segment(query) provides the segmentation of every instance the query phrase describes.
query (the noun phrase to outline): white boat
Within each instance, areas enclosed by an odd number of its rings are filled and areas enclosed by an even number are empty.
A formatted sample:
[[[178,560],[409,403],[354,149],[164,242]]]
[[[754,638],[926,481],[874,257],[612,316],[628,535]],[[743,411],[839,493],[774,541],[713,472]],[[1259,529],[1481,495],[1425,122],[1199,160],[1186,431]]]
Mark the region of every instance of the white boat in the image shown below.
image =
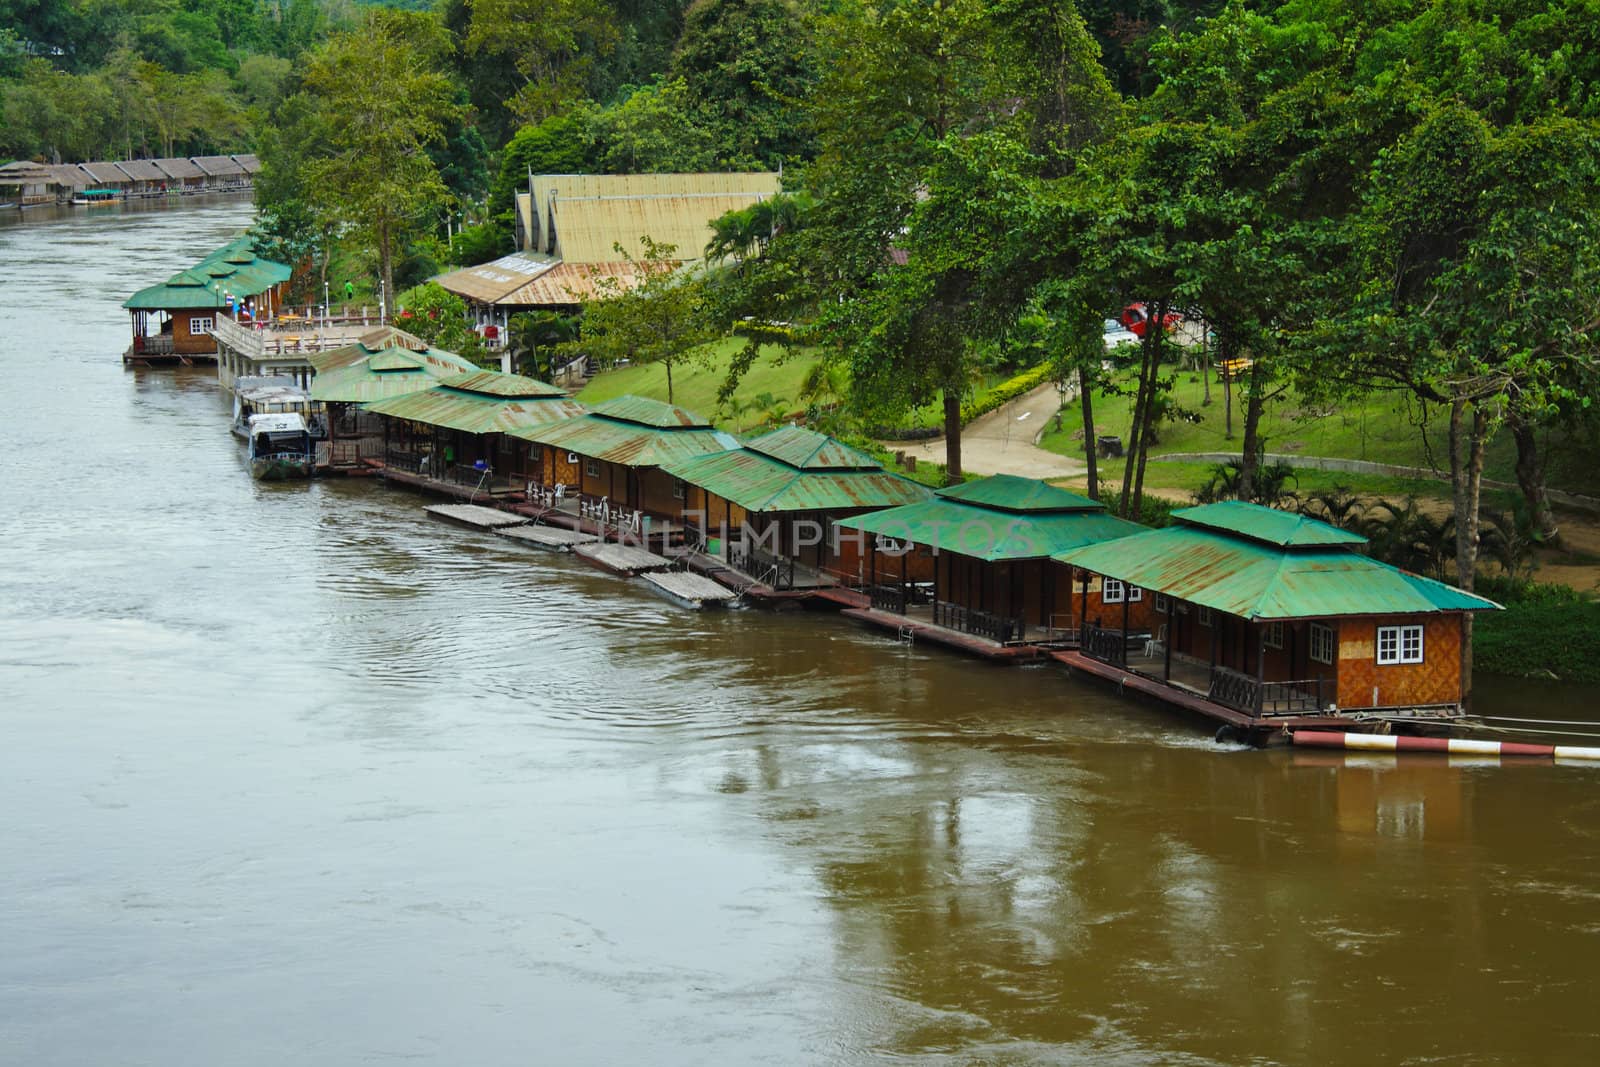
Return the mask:
[[[249,439],[249,421],[255,415],[292,413],[300,415],[315,438],[325,436],[322,403],[313,401],[307,392],[292,379],[286,377],[242,376],[235,383],[233,416],[231,431],[242,439]]]
[[[294,478],[309,478],[315,470],[315,443],[303,417],[297,413],[254,414],[248,421],[248,437],[251,475],[258,480],[286,480]]]

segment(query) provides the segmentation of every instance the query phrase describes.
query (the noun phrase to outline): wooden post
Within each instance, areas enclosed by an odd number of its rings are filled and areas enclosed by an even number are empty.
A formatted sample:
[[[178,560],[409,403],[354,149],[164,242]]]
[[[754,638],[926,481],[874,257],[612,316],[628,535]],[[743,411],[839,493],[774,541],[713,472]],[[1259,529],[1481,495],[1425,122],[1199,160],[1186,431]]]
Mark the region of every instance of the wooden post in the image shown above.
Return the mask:
[[[1087,598],[1090,580],[1089,572],[1085,570],[1082,574],[1082,587],[1080,601],[1080,617],[1078,621],[1079,637],[1079,644],[1081,650],[1083,632],[1087,624]],[[1076,567],[1073,572],[1076,573]]]
[[[1129,625],[1129,604],[1128,595],[1129,585],[1125,580],[1122,584],[1122,640],[1118,658],[1121,665],[1126,669],[1127,663],[1127,641]]]
[[[1255,715],[1259,716],[1263,710],[1264,685],[1265,627],[1258,624],[1257,646],[1256,650],[1257,658],[1257,678],[1258,684],[1254,704]]]
[[[1164,642],[1164,681],[1170,682],[1171,673],[1172,647],[1175,640],[1175,630],[1177,613],[1174,609],[1176,602],[1173,598],[1167,597],[1167,608],[1166,638]]]

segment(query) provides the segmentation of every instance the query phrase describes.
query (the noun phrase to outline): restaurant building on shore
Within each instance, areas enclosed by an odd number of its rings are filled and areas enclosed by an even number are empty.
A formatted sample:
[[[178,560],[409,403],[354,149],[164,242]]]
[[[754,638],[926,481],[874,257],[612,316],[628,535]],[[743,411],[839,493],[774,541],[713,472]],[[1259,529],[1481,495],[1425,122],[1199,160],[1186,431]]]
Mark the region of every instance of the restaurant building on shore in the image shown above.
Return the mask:
[[[517,194],[516,224],[519,251],[491,262],[443,273],[432,280],[465,300],[476,327],[493,348],[503,343],[511,314],[538,309],[573,312],[583,303],[635,287],[643,280],[644,236],[661,245],[673,245],[673,263],[699,261],[713,236],[712,223],[727,212],[747,207],[780,191],[780,174],[764,172],[619,175],[536,175],[529,178],[529,192]],[[626,257],[616,251],[617,244],[627,251]]]
[[[1052,558],[1064,550],[1126,538],[1146,528],[1110,514],[1102,503],[1037,480],[1002,474],[938,490],[930,499],[841,521],[839,526],[871,535],[867,579],[872,607],[847,613],[879,627],[912,627],[918,634],[985,655],[1011,645],[1016,657],[1038,656],[1041,645],[1075,642],[1086,620],[1128,619],[1135,628],[1147,621],[1150,608],[1142,589],[1075,579],[1074,569]]]
[[[1365,537],[1297,514],[1239,502],[1224,502],[1176,511],[1170,527],[1058,552],[1057,561],[1126,586],[1142,586],[1153,614],[1141,624],[1107,614],[1087,626],[1077,657],[1148,678],[1251,717],[1363,710],[1453,714],[1462,708],[1471,686],[1463,646],[1468,614],[1500,607],[1490,600],[1371,559],[1361,552]],[[1136,641],[1138,630],[1149,631],[1149,641]]]

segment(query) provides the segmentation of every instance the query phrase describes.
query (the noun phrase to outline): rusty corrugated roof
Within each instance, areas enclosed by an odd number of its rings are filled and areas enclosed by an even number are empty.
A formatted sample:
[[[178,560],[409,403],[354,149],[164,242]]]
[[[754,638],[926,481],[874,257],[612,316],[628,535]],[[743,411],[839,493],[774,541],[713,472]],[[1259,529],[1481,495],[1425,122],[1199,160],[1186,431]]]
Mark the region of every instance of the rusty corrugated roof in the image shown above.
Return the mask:
[[[559,392],[510,395],[474,388],[453,388],[448,382],[488,385],[476,380],[495,371],[449,378],[425,390],[367,404],[367,410],[397,418],[474,433],[508,433],[584,414],[584,406]],[[525,387],[500,383],[501,388],[519,390]],[[499,375],[504,378],[520,377],[512,375]],[[554,388],[535,382],[546,389]]]
[[[547,397],[563,397],[567,395],[563,390],[553,385],[525,376],[488,370],[477,370],[442,379],[441,385],[460,392],[477,394],[489,397],[521,399]]]
[[[1346,545],[1365,544],[1368,540],[1363,536],[1299,514],[1238,501],[1224,501],[1173,512],[1173,518],[1188,525],[1201,526],[1280,546]]]
[[[483,304],[516,303],[504,299],[510,294],[556,267],[557,260],[521,253],[514,253],[489,262],[448,272],[434,277],[432,281],[449,291],[472,301]]]
[[[352,343],[335,348],[309,354],[307,358],[317,372],[321,373],[364,362],[374,355],[387,349],[396,348],[411,352],[430,353],[446,361],[458,361],[461,373],[476,369],[474,364],[455,353],[430,348],[425,341],[413,334],[392,326],[383,326],[365,333]]]
[[[663,467],[672,462],[737,448],[739,443],[730,435],[703,424],[692,426],[679,425],[653,426],[603,415],[597,408],[587,414],[562,422],[516,431],[515,436],[576,453],[583,456],[633,467]]]
[[[504,306],[567,306],[607,297],[636,288],[646,279],[646,272],[639,264],[623,260],[581,264],[560,263],[549,271],[509,292],[496,302]]]
[[[1114,542],[1058,553],[1057,560],[1182,600],[1247,619],[1279,620],[1357,615],[1394,615],[1495,609],[1496,603],[1440,582],[1410,574],[1356,552],[1349,544],[1272,544],[1227,530],[1182,522],[1168,528],[1146,532]]]
[[[746,447],[665,464],[661,467],[679,479],[754,512],[858,510],[864,508],[881,508],[923,500],[932,495],[928,488],[878,467],[868,468],[806,470]]]
[[[840,521],[839,525],[930,548],[940,552],[950,552],[988,561],[1048,558],[1068,549],[1131,537],[1146,528],[1107,513],[1102,507],[1061,510],[1025,510],[995,507],[941,496],[921,502]]]
[[[131,310],[170,310],[225,307],[227,294],[242,298],[256,295],[287,279],[292,272],[288,266],[254,255],[252,237],[243,236],[214,251],[193,267],[179,272],[164,282],[141,290],[130,297],[122,306]]]
[[[773,458],[798,469],[809,470],[859,470],[881,469],[881,465],[871,456],[856,450],[829,436],[801,427],[785,426],[748,441],[745,447]]]
[[[104,161],[83,163],[78,165],[86,172],[101,186],[124,186],[130,184],[131,180],[126,173],[119,169],[114,162]]]
[[[985,507],[1014,512],[1038,512],[1104,510],[1104,505],[1087,497],[1038,480],[1005,474],[999,474],[941,489],[937,493],[943,497]]]
[[[568,263],[611,263],[618,259],[614,247],[618,242],[635,258],[644,254],[641,237],[647,235],[658,243],[674,244],[679,260],[699,259],[711,237],[711,222],[731,210],[741,209],[780,192],[781,176],[772,172],[702,173],[601,175],[535,175],[530,182],[529,234],[537,250],[556,255]]]
[[[477,369],[467,359],[442,350],[413,351],[405,348],[393,347],[380,350],[354,362],[319,370],[311,384],[310,394],[313,400],[348,403],[367,403],[420,391],[431,387],[443,378],[452,377]]]
[[[650,427],[679,429],[684,428],[709,428],[712,424],[703,417],[687,410],[658,400],[630,395],[623,395],[592,406],[591,412],[613,419]]]

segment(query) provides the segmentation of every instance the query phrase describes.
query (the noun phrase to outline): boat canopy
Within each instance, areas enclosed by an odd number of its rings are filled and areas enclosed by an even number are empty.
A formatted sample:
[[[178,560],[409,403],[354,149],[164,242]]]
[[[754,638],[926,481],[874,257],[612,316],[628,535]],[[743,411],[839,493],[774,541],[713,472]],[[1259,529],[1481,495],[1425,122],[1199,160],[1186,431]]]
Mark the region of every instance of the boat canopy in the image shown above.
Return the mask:
[[[249,429],[252,437],[263,434],[271,435],[288,434],[305,434],[309,432],[303,416],[297,412],[262,414],[251,416],[249,420]]]

